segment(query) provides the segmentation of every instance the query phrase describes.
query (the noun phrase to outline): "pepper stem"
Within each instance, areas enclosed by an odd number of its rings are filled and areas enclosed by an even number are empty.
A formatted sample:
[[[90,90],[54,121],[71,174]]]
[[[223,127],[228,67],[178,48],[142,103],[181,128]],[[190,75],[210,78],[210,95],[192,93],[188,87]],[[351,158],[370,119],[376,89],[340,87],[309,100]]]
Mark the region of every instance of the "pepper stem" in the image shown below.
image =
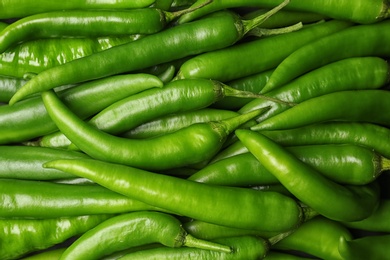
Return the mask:
[[[167,21],[171,21],[179,17],[188,13],[190,13],[207,5],[214,1],[212,0],[207,0],[206,2],[199,4],[201,5],[196,6],[192,6],[186,9],[175,11],[174,12],[162,11],[164,14],[167,20]]]
[[[239,90],[231,87],[227,85],[223,84],[224,92],[224,96],[238,97],[241,98],[259,98],[263,99],[277,103],[289,106],[295,106],[296,104],[292,102],[288,102],[278,99],[274,98],[264,95],[247,91]]]
[[[270,17],[279,11],[288,4],[290,3],[290,0],[284,0],[281,4],[272,9],[264,14],[258,16],[252,19],[248,20],[242,20],[242,22],[244,26],[244,35],[248,33],[248,32],[262,24],[265,21]]]
[[[380,174],[384,171],[390,170],[390,159],[383,156],[379,155],[380,157],[380,161],[378,174]],[[376,177],[378,177],[377,175]]]
[[[241,126],[253,119],[259,116],[263,113],[267,111],[272,107],[268,106],[255,110],[251,111],[247,113],[243,114],[230,118],[214,122],[216,130],[220,132],[221,132],[221,136],[225,136],[228,135]]]
[[[197,248],[215,251],[226,253],[230,253],[232,252],[232,248],[229,246],[220,244],[213,242],[200,239],[196,238],[189,234],[187,234],[185,238],[184,245],[184,246]]]
[[[249,35],[257,37],[261,37],[266,36],[276,35],[288,33],[296,31],[301,29],[303,26],[302,22],[300,22],[293,25],[281,28],[269,29],[264,28],[256,27],[250,31],[249,31],[247,35],[249,36]]]

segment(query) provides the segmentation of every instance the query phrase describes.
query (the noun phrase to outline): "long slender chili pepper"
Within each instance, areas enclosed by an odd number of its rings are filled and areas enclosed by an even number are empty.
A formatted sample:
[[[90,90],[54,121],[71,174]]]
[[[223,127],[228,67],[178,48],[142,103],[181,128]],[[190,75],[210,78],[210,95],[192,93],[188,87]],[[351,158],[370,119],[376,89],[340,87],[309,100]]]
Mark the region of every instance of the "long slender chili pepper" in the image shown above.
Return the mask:
[[[354,221],[361,220],[371,215],[376,208],[379,202],[379,188],[376,182],[361,186],[351,185],[344,185],[338,184],[328,179],[315,170],[310,166],[300,160],[278,144],[261,134],[250,130],[239,129],[234,132],[248,149],[264,166],[269,171],[277,177],[281,183],[294,195],[301,201],[322,215],[334,220],[345,221]]]
[[[235,237],[224,238],[213,240],[215,242],[228,245],[234,250],[230,253],[227,253],[201,249],[184,247],[178,248],[161,247],[137,251],[125,255],[119,259],[123,260],[138,259],[136,260],[166,259],[166,260],[171,259],[226,259],[224,260],[233,259],[263,259],[269,249],[269,243],[267,240],[260,237],[250,236],[239,236]]]
[[[158,174],[119,164],[114,164],[96,160],[89,160],[56,160],[47,163],[43,166],[61,170],[90,179],[107,188],[119,193],[155,206],[170,210],[174,213],[207,222],[233,227],[266,231],[276,231],[285,232],[297,227],[308,217],[312,217],[312,210],[301,207],[294,199],[275,192],[260,192],[249,189],[202,184],[170,176]]]
[[[0,239],[1,243],[0,254],[0,259],[19,259],[26,254],[34,251],[46,249],[66,241],[68,239],[80,235],[101,223],[102,222],[111,217],[111,215],[95,215],[68,217],[63,217],[48,219],[14,219],[10,218],[4,219],[0,219]]]
[[[307,125],[329,121],[353,121],[373,123],[385,126],[390,126],[390,114],[385,112],[390,110],[390,91],[386,90],[345,90],[331,93],[309,99],[300,103],[293,107],[265,120],[250,128],[255,131],[264,130],[278,130],[295,128]]]
[[[380,89],[390,81],[390,68],[386,60],[376,57],[358,57],[345,59],[326,65],[305,74],[285,85],[266,94],[268,96],[273,97],[278,99],[295,103],[300,103],[311,98],[338,91],[353,90]],[[241,113],[245,113],[253,109],[257,109],[264,106],[269,106],[272,108],[256,120],[260,122],[276,115],[290,108],[280,103],[271,103],[264,100],[254,100],[237,111]]]
[[[388,57],[390,54],[390,47],[386,43],[390,41],[390,20],[384,20],[384,21],[368,25],[357,25],[338,32],[334,34],[323,37],[309,44],[303,46],[290,55],[282,62],[278,66],[262,91],[263,94],[273,89],[280,87],[295,78],[309,71],[335,61],[351,57],[374,56]]]
[[[161,10],[157,8],[140,8],[129,10],[73,10],[41,13],[20,19],[12,23],[6,28],[0,32],[0,53],[20,42],[39,38],[62,37],[92,37],[113,36],[143,34],[141,35],[157,33],[166,28],[169,23],[181,15],[192,10],[183,10],[175,12],[169,12]]]
[[[153,34],[136,41],[122,45],[55,67],[44,71],[33,78],[16,93],[11,99],[9,103],[12,104],[28,95],[38,92],[51,89],[58,86],[85,81],[125,72],[143,69],[158,64],[178,59],[208,51],[219,49],[232,45],[242,38],[249,30],[259,25],[270,16],[285,5],[284,3],[263,16],[257,17],[251,20],[242,20],[235,14],[231,12],[221,12],[210,17],[164,30],[157,34]],[[87,69],[90,64],[95,64],[94,70]]]
[[[314,2],[310,0],[292,0],[286,8],[286,10],[312,12],[322,14],[335,19],[352,21],[356,23],[374,23],[387,18],[390,16],[389,7],[389,3],[384,0],[357,0],[353,2],[346,0],[323,0]],[[252,7],[271,8],[281,1],[269,0],[215,0],[209,5],[201,8],[194,12],[181,17],[179,21],[183,23],[191,21],[211,12],[227,8],[242,7]],[[193,6],[200,5],[203,1],[201,0],[197,0]]]
[[[112,1],[108,0],[98,1],[87,1],[71,0],[60,2],[54,2],[45,0],[41,0],[32,2],[28,0],[20,0],[16,1],[10,0],[1,0],[0,3],[1,14],[0,19],[19,18],[29,16],[34,14],[47,12],[54,11],[66,10],[83,9],[129,9],[142,8],[150,6],[156,0],[136,0],[132,1],[122,0]]]
[[[266,38],[233,45],[233,46],[200,54],[184,62],[177,74],[176,78],[202,78],[213,79],[225,82],[268,70],[273,69],[292,53],[302,46],[311,42],[319,38],[339,31],[351,26],[352,24],[348,22],[336,20],[318,24],[304,28],[298,31]],[[240,69],[237,69],[237,64],[240,64]]]
[[[92,229],[86,232],[71,245],[65,251],[59,260],[95,259],[99,259],[104,256],[131,247],[154,243],[159,243],[174,248],[185,246],[220,252],[230,253],[232,249],[228,246],[196,238],[186,232],[183,228],[180,221],[171,215],[159,212],[138,211],[113,217],[101,223]]]
[[[85,83],[73,88],[67,89],[58,93],[65,104],[82,118],[86,118],[91,116],[111,104],[127,96],[140,92],[149,88],[159,87],[163,86],[162,82],[155,76],[144,74],[125,74],[101,79]],[[28,141],[34,138],[56,131],[58,129],[48,114],[40,96],[21,101],[14,106],[5,105],[0,107],[0,143],[3,144]]]
[[[344,237],[348,239],[352,239],[352,235],[348,229],[338,222],[330,220],[322,216],[318,216],[306,222],[298,229],[296,231],[273,246],[273,249],[280,250],[293,250],[308,254],[323,259],[328,259],[343,260],[338,250],[339,238]]]
[[[52,119],[63,133],[82,151],[94,158],[106,161],[124,164],[145,169],[156,169],[161,170],[181,167],[202,162],[209,159],[217,153],[221,148],[228,135],[243,124],[253,119],[267,109],[254,111],[247,114],[224,120],[206,123],[195,124],[177,131],[173,133],[150,139],[128,139],[119,137],[105,133],[88,124],[82,120],[64,105],[54,92],[42,92],[42,97],[46,108]]]
[[[0,204],[0,218],[55,218],[67,216],[75,216],[99,214],[115,214],[143,210],[166,211],[116,193],[102,187],[95,185],[80,185],[60,184],[49,182],[25,180],[7,179],[0,179],[2,190]]]
[[[54,38],[33,40],[21,43],[15,46],[0,54],[0,74],[21,78],[25,78],[31,75],[37,74],[47,69],[82,57],[87,56],[112,47],[137,40],[143,37],[143,35],[138,34],[134,35],[113,37],[83,38]]]
[[[351,144],[364,146],[382,155],[387,158],[390,158],[390,130],[386,127],[375,124],[367,123],[333,121],[331,122],[314,124],[292,129],[283,130],[259,131],[279,144],[285,146],[311,145],[316,144]],[[243,149],[242,144],[236,143],[236,147],[232,147],[234,151]],[[226,153],[231,154],[231,151]]]
[[[350,260],[362,260],[366,259],[379,260],[387,259],[389,257],[388,250],[389,250],[388,246],[390,242],[390,234],[382,234],[380,235],[370,235],[359,238],[353,239],[346,238],[344,237],[340,238],[340,242],[338,246],[338,249],[343,259]]]

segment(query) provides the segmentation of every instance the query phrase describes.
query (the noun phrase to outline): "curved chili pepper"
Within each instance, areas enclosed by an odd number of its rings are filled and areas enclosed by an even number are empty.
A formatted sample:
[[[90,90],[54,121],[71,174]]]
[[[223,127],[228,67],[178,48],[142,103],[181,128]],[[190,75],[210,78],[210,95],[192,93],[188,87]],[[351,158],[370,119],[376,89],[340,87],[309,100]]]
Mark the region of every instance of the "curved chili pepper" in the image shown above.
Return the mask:
[[[275,192],[260,192],[248,189],[203,184],[174,177],[154,173],[127,166],[95,160],[56,160],[47,163],[43,166],[61,170],[90,179],[109,189],[154,206],[170,210],[174,213],[207,222],[239,228],[267,231],[275,231],[286,232],[297,227],[309,217],[313,215],[311,208],[301,207],[294,199]],[[280,214],[280,209],[284,210],[284,214]]]
[[[361,186],[351,185],[344,185],[338,184],[328,179],[310,166],[300,160],[285,149],[270,139],[259,133],[249,130],[239,129],[234,132],[248,149],[264,166],[269,171],[295,196],[301,201],[322,215],[334,220],[343,221],[357,221],[366,218],[372,214],[379,204],[379,188],[376,182]]]
[[[231,249],[229,246],[196,238],[186,232],[181,225],[181,222],[173,216],[165,213],[144,211],[139,211],[113,217],[102,222],[82,235],[73,243],[69,246],[61,256],[60,260],[95,259],[99,259],[104,256],[118,251],[137,246],[154,243],[159,243],[174,248],[185,246],[187,247],[200,248],[217,252],[231,253]]]

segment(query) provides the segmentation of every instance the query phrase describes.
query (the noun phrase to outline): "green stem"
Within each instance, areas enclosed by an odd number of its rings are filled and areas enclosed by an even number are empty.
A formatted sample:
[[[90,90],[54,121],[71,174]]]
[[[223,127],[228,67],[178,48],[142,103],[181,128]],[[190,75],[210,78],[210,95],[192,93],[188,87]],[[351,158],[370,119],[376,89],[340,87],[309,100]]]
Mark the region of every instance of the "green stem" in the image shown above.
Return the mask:
[[[259,116],[270,109],[269,105],[268,107],[264,107],[235,117],[230,118],[215,122],[215,127],[218,131],[223,132],[225,133],[220,136],[225,136],[231,133],[236,129],[241,126],[253,119]]]
[[[272,9],[264,14],[256,17],[252,19],[248,20],[243,20],[242,22],[244,26],[244,35],[248,33],[248,32],[262,24],[265,21],[270,17],[279,11],[284,7],[291,1],[289,0],[284,0],[281,4]]]
[[[288,102],[278,99],[274,98],[264,95],[247,91],[239,90],[225,85],[223,86],[224,90],[224,95],[226,96],[244,98],[259,98],[263,99],[277,103],[289,106],[295,106],[296,104],[292,102]]]
[[[378,172],[378,176],[375,177],[377,177],[384,171],[390,170],[390,159],[385,157],[381,155],[379,155],[380,159],[379,157],[379,171],[376,172]]]
[[[188,13],[190,13],[207,5],[213,2],[213,0],[209,0],[197,6],[192,6],[188,8],[183,10],[179,10],[174,12],[162,11],[165,15],[166,16],[168,21],[171,21],[179,17]]]
[[[232,248],[229,246],[224,245],[216,243],[209,241],[203,240],[196,238],[189,234],[188,233],[185,239],[184,244],[184,245],[188,247],[191,247],[203,249],[215,251],[226,253],[230,253],[232,252]]]
[[[293,32],[301,29],[303,26],[302,22],[299,22],[299,23],[289,26],[281,28],[271,29],[269,29],[257,27],[248,32],[248,35],[259,37],[275,35],[283,34]]]

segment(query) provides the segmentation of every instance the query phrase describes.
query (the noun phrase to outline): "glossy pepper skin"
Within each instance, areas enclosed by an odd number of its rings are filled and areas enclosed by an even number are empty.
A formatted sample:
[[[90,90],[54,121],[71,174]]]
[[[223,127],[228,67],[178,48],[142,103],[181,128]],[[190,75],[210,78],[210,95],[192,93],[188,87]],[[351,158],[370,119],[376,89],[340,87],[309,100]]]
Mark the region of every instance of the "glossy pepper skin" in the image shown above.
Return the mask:
[[[0,250],[0,255],[1,259],[16,259],[30,252],[45,249],[57,244],[64,242],[69,238],[82,234],[107,219],[111,217],[111,215],[87,215],[85,216],[63,217],[47,219],[11,219],[13,218],[0,219],[0,241],[1,245]]]

